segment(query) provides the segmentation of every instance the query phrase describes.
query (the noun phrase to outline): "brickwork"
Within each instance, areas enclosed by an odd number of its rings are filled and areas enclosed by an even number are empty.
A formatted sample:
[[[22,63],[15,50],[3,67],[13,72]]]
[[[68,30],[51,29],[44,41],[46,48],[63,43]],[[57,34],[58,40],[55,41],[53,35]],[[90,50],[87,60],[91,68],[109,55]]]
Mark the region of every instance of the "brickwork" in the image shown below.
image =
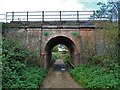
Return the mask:
[[[23,29],[17,28],[11,28],[8,33],[8,35],[13,35],[15,37],[19,38],[24,46],[28,48],[31,51],[36,53],[38,57],[37,58],[38,62],[40,62],[40,66],[42,66],[46,68],[50,66],[51,55],[51,51],[54,46],[58,44],[63,44],[67,46],[70,51],[71,58],[70,60],[75,66],[79,65],[82,59],[83,55],[82,53],[84,52],[83,49],[85,45],[86,40],[90,41],[88,42],[89,46],[93,49],[93,52],[95,47],[94,42],[94,29],[90,27],[72,28],[42,28],[40,27],[36,28],[32,27],[29,27],[25,28],[21,28]]]

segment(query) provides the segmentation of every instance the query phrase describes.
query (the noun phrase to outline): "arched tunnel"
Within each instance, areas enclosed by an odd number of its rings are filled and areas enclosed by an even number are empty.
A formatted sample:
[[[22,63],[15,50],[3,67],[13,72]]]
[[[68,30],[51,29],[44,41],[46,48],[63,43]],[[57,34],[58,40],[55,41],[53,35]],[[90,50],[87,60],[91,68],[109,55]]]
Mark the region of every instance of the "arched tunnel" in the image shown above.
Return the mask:
[[[75,67],[77,65],[79,60],[78,53],[75,43],[69,38],[62,36],[59,36],[55,37],[49,40],[45,47],[46,59],[46,66],[47,68],[52,65],[51,64],[50,61],[51,63],[52,51],[53,47],[59,44],[63,44],[64,45],[69,49],[70,53],[70,60],[69,60]]]

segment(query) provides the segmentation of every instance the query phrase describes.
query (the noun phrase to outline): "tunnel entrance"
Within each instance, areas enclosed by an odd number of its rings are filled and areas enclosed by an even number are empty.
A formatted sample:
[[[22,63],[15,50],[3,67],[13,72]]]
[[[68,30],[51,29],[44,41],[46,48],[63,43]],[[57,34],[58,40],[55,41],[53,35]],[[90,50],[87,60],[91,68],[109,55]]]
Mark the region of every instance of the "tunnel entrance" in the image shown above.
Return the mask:
[[[78,63],[78,59],[79,60],[77,53],[78,55],[78,53],[75,43],[69,38],[62,36],[58,36],[56,37],[55,37],[49,40],[45,47],[46,59],[45,57],[46,61],[45,59],[46,62],[45,63],[46,66],[44,67],[48,67],[47,68],[51,66],[52,65],[51,61],[52,63],[52,50],[55,46],[60,44],[65,45],[68,49],[70,53],[70,57],[69,62],[73,64],[75,67]]]

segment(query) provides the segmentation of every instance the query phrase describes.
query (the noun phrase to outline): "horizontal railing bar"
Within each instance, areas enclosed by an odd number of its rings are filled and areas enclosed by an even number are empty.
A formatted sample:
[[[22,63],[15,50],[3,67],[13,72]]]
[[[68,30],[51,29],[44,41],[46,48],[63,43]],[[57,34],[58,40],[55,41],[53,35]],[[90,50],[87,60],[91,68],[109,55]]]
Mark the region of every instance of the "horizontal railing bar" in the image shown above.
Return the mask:
[[[92,15],[93,15],[93,11],[28,11],[24,12],[7,12],[6,15],[6,22],[8,20],[12,21],[19,20],[23,21],[22,20],[30,21],[32,19],[33,20],[37,20],[35,19],[45,21],[45,20],[49,21],[48,20],[56,19],[60,21],[63,20],[75,20],[73,19],[77,20],[84,19],[89,19],[91,14]],[[81,15],[83,17],[84,15],[84,18],[81,18]]]
[[[26,12],[31,13],[39,13],[46,12],[44,13],[49,12],[78,12],[76,11],[28,11],[24,12],[13,12],[16,13],[28,13]],[[77,11],[80,12],[94,12],[92,11]],[[11,12],[6,12],[9,13],[13,13]]]
[[[31,16],[43,16],[41,15],[28,15]],[[15,16],[27,16],[25,15],[13,15]],[[11,17],[12,15],[8,15],[6,16]]]
[[[42,16],[42,14],[32,14],[28,13],[29,16]]]
[[[43,15],[46,16],[61,16],[59,15]],[[76,15],[60,15],[63,16],[78,16]],[[14,16],[18,17],[16,16],[22,16],[22,17],[27,15],[14,15]],[[28,15],[31,16],[43,16],[41,15]],[[7,17],[11,17],[12,15],[7,15]],[[87,16],[89,15],[84,15]],[[82,16],[83,16],[83,15],[82,14]]]
[[[94,12],[92,11],[60,11],[63,12]]]
[[[27,18],[30,19],[43,19],[41,18]],[[25,18],[18,18],[21,19],[27,19]],[[14,18],[14,20],[15,20],[15,19]]]
[[[60,14],[56,15],[58,14],[54,15],[43,15],[46,16],[60,16]]]
[[[25,18],[21,18],[17,19],[17,18],[12,21],[19,20],[17,21],[22,20],[28,20]],[[33,20],[36,19],[43,20],[40,18],[34,18]],[[6,20],[10,20],[12,19],[8,19]],[[30,19],[32,20],[32,18]]]
[[[5,20],[5,18],[0,18],[0,20]]]
[[[76,14],[65,14],[67,15],[63,14],[61,16],[76,16]],[[59,16],[61,15],[43,15],[46,16]],[[31,16],[43,16],[41,15],[28,15]],[[81,15],[92,15],[90,14],[78,14]],[[16,16],[27,16],[25,15],[13,15]],[[9,16],[13,16],[11,15],[6,15]]]
[[[25,12],[15,12],[13,13],[27,13],[27,11]],[[13,12],[7,12],[7,13],[11,13],[12,15]]]
[[[78,16],[75,14],[61,14],[61,16]]]
[[[59,18],[44,18],[47,19],[61,19]],[[60,18],[63,19],[77,19],[75,18]],[[38,19],[36,18],[27,18],[30,19]],[[106,17],[100,17],[103,18],[108,18]],[[88,19],[89,17],[88,18],[86,17],[85,19]],[[22,19],[24,18],[20,18],[18,19]],[[84,18],[80,18],[78,19],[82,19]],[[26,19],[25,17],[24,19]],[[8,18],[7,19],[8,21]],[[11,19],[11,18],[10,17],[10,19]],[[14,19],[15,19],[15,18],[14,17]],[[42,19],[42,18],[41,17],[41,19]]]
[[[6,15],[4,14],[0,14],[2,16]]]
[[[42,13],[44,11],[28,11],[26,12],[33,13]]]
[[[43,16],[41,15],[27,15],[30,16]],[[25,15],[13,15],[16,16],[27,16]]]
[[[75,11],[43,11],[46,12],[77,12]]]
[[[44,18],[47,19],[61,19],[59,18]],[[63,19],[77,19],[75,18],[60,18]]]

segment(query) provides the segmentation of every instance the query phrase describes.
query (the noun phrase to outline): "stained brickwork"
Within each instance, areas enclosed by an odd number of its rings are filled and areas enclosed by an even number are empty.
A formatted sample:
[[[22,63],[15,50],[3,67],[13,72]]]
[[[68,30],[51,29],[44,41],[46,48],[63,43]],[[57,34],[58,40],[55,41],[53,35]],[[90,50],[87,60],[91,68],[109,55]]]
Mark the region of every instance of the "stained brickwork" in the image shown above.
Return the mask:
[[[93,51],[95,50],[94,39],[94,28],[92,27],[80,27],[74,26],[76,27],[57,28],[47,28],[30,26],[28,27],[17,28],[15,27],[11,27],[8,31],[7,35],[13,35],[11,36],[16,37],[15,39],[19,38],[18,39],[20,40],[24,47],[28,48],[29,50],[36,53],[38,57],[37,58],[38,62],[40,62],[40,66],[42,66],[46,68],[50,66],[51,55],[51,51],[54,46],[58,44],[63,44],[67,46],[70,51],[71,59],[70,61],[76,66],[79,65],[82,60],[82,59],[84,56],[83,52],[85,44],[86,40]]]

